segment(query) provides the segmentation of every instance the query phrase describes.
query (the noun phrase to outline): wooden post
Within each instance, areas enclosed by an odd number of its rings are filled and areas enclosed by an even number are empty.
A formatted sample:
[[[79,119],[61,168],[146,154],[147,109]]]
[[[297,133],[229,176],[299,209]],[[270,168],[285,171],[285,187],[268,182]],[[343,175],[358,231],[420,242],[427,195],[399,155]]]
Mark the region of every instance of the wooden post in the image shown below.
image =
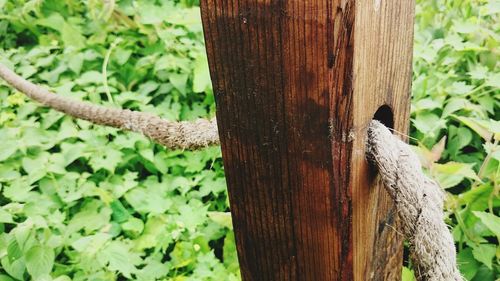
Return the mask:
[[[367,124],[375,116],[402,133],[408,130],[414,7],[413,0],[202,0],[202,13],[207,49],[217,106],[217,114],[239,258],[243,281],[303,280],[308,281],[344,280],[400,280],[402,256],[402,237],[398,234],[393,204],[365,160],[365,140]]]

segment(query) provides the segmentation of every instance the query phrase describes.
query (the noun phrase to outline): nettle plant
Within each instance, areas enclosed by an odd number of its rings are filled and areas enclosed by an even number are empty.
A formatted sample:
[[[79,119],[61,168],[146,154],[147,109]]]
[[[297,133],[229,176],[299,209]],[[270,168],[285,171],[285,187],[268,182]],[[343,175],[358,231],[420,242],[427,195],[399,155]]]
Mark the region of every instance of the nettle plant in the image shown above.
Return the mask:
[[[239,274],[220,151],[217,147],[196,151],[169,150],[141,136],[73,119],[29,101],[24,95],[0,84],[0,140],[3,144],[0,155],[0,280],[238,280]],[[31,81],[50,86],[58,95],[84,100],[114,108],[125,108],[155,114],[167,120],[192,120],[212,117],[215,111],[204,47],[197,1],[116,1],[0,0],[0,61]],[[422,0],[417,2],[417,11],[411,136],[424,166],[447,192],[446,212],[459,251],[458,262],[462,273],[469,280],[495,280],[500,273],[498,240],[500,236],[499,200],[500,124],[499,119],[500,75],[498,61],[500,2],[475,0]],[[405,266],[403,280],[413,280],[413,273]]]

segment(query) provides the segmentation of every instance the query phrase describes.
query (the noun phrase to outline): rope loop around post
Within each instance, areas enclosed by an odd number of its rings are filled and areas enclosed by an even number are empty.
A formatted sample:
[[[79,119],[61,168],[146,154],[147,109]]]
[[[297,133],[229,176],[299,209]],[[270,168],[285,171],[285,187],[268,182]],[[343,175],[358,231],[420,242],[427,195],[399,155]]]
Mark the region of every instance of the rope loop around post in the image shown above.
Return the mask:
[[[368,129],[367,152],[367,157],[378,169],[385,188],[395,202],[397,211],[402,223],[403,232],[409,242],[411,257],[414,264],[417,280],[424,281],[462,281],[463,279],[456,266],[456,256],[453,238],[444,221],[443,206],[444,195],[438,184],[426,176],[423,172],[418,157],[409,145],[405,143],[392,134],[383,124],[377,121],[372,121]]]

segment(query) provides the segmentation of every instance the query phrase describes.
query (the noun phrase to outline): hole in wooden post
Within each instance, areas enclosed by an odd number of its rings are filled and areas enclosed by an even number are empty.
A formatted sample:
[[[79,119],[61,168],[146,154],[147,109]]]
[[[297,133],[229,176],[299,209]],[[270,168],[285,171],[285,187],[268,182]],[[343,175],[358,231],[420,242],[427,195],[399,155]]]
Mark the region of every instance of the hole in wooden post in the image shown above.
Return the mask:
[[[394,129],[394,118],[393,113],[391,107],[387,105],[383,105],[378,109],[374,115],[373,119],[379,121],[387,127],[391,129]]]
[[[379,121],[384,125],[390,129],[394,129],[394,116],[391,108],[389,105],[385,104],[380,107],[379,108],[375,113],[373,117],[373,120],[375,120]],[[370,182],[375,179],[377,173],[377,169],[369,160],[369,174]]]

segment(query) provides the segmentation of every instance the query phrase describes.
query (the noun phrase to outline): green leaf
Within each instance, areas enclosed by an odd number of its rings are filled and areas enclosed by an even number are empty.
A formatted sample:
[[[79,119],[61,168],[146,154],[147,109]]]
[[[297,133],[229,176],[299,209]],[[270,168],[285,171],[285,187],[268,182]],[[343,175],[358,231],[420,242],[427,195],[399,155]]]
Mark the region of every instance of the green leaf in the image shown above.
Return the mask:
[[[36,21],[37,24],[49,27],[58,31],[61,33],[61,39],[65,46],[71,46],[75,47],[79,49],[83,48],[85,45],[85,37],[83,37],[80,31],[72,25],[66,22],[66,20],[58,13],[52,13],[49,17],[40,19]]]
[[[161,214],[168,210],[172,204],[172,201],[163,194],[162,194],[160,190],[156,190],[153,188],[137,188],[130,191],[125,194],[125,198],[127,201],[137,212],[142,213]]]
[[[85,44],[85,37],[80,33],[81,32],[72,26],[72,25],[65,23],[64,24],[61,30],[60,29],[61,34],[61,38],[65,46],[72,46],[78,49],[84,48]]]
[[[227,266],[230,271],[238,270],[239,267],[237,254],[236,247],[234,232],[230,231],[226,236],[224,240],[223,253],[224,260],[224,264]]]
[[[65,174],[60,178],[53,179],[47,184],[55,185],[57,195],[61,198],[63,202],[68,203],[73,202],[79,199],[84,197],[84,194],[91,191],[96,185],[92,182],[87,182],[88,175],[81,175],[73,172],[69,172]]]
[[[201,202],[195,200],[191,200],[189,205],[183,205],[179,207],[179,216],[177,221],[184,227],[191,231],[194,231],[196,227],[204,223],[207,215],[206,206],[202,206]]]
[[[143,221],[139,219],[134,217],[130,217],[126,222],[121,225],[121,226],[123,230],[129,237],[133,237],[133,238],[137,237],[141,234],[144,229],[144,225]]]
[[[222,192],[226,192],[226,182],[225,178],[220,177],[216,178],[212,178],[209,176],[203,179],[200,183],[201,187],[200,188],[200,194],[201,196],[205,196],[211,193],[215,195],[217,195]]]
[[[500,1],[498,0],[490,0],[484,7],[484,13],[488,15],[492,15],[495,14],[500,13]]]
[[[30,199],[30,198],[33,194],[32,189],[35,187],[30,183],[28,182],[26,177],[20,177],[22,178],[17,178],[12,181],[9,186],[5,186],[3,193],[4,196],[14,201],[20,202],[24,202]]]
[[[472,280],[473,281],[496,281],[499,279],[496,279],[495,272],[492,271],[487,268],[486,266],[482,265],[481,265],[478,270],[477,274],[475,276]]]
[[[195,65],[193,75],[194,75],[193,82],[193,91],[198,93],[200,92],[204,92],[206,89],[211,87],[211,82],[208,63],[207,58],[205,55],[201,55],[197,57],[195,61]]]
[[[112,214],[113,220],[119,223],[120,223],[124,222],[128,220],[130,216],[129,212],[127,210],[119,200],[113,200],[115,201],[111,202],[110,206],[112,210]]]
[[[10,277],[6,275],[0,274],[0,281],[16,281]],[[0,0],[0,4],[1,4],[1,0]]]
[[[452,98],[447,102],[442,114],[442,117],[447,117],[453,113],[460,110],[467,108],[470,104],[470,103],[467,99],[463,98]]]
[[[45,163],[49,162],[49,160],[50,154],[46,153],[42,153],[33,158],[24,157],[22,160],[22,166],[25,172],[29,174],[33,173],[37,173],[40,169],[40,163]]]
[[[159,152],[161,153],[156,153],[154,156],[154,162],[155,166],[162,174],[166,174],[168,171],[168,167],[169,169],[168,163],[166,160],[166,156],[164,152]]]
[[[110,172],[114,172],[115,168],[122,162],[123,153],[121,151],[111,148],[107,148],[106,150],[102,150],[97,153],[92,155],[89,162],[90,166],[96,171],[101,170],[99,169],[104,169]]]
[[[12,261],[10,261],[8,257],[3,257],[0,261],[1,264],[6,273],[15,278],[18,280],[24,280],[23,276],[25,272],[26,268],[25,264],[24,259],[19,259]]]
[[[7,249],[7,253],[9,261],[12,262],[21,258],[22,258],[23,254],[22,247],[21,249],[20,244],[16,239],[15,241],[14,239],[9,242]]]
[[[26,264],[27,269],[30,275],[35,279],[50,273],[54,264],[55,255],[53,249],[49,247],[37,245],[31,248],[27,251],[25,256]]]
[[[402,274],[402,281],[415,281],[415,279],[413,271],[408,268],[404,266],[403,265]]]
[[[76,80],[76,83],[79,85],[99,85],[102,83],[103,79],[102,73],[92,70],[84,73]]]
[[[499,89],[500,87],[500,72],[498,73],[497,73],[489,75],[486,81],[486,85]]]
[[[160,85],[157,82],[153,81],[148,81],[143,84],[139,86],[138,93],[145,96],[150,94],[158,89]]]
[[[169,75],[169,79],[170,81],[174,86],[181,94],[185,95],[187,90],[187,85],[188,75],[184,73],[172,73]]]
[[[487,244],[481,244],[473,248],[473,252],[472,252],[475,259],[481,262],[487,266],[491,271],[492,267],[492,261],[496,254],[497,248],[495,245]]]
[[[468,75],[470,75],[472,79],[481,80],[485,79],[488,76],[489,70],[486,66],[480,64],[470,67],[472,68]]]
[[[414,126],[421,132],[425,134],[429,134],[433,136],[436,136],[437,131],[441,129],[445,124],[443,120],[439,118],[436,114],[429,113],[425,113],[417,114],[416,118],[413,121]]]
[[[80,74],[81,71],[83,66],[84,60],[84,58],[82,54],[74,54],[70,59],[68,63],[68,67],[76,74]]]
[[[129,59],[134,51],[118,47],[114,50],[113,55],[113,61],[120,65],[124,65]]]
[[[110,241],[112,237],[109,233],[98,233],[97,234],[83,237],[73,242],[71,245],[75,250],[84,254],[88,255],[92,257],[98,253],[108,241]]]
[[[73,280],[69,277],[65,275],[61,275],[51,281],[71,281]]]
[[[461,194],[458,198],[458,202],[462,205],[467,205],[468,209],[472,211],[481,211],[487,209],[490,202],[490,196],[493,191],[493,187],[489,184],[484,184],[470,190]]]
[[[474,211],[473,214],[480,219],[482,223],[492,231],[496,236],[500,238],[500,217],[497,216],[486,212]]]
[[[232,220],[230,212],[217,212],[211,211],[213,212],[208,212],[208,217],[214,221],[222,226],[232,230],[233,228]]]
[[[1,207],[0,210],[0,223],[12,223],[14,222],[11,214],[3,209]]]
[[[145,24],[157,24],[163,22],[163,21],[168,15],[168,14],[165,9],[161,7],[147,2],[145,3],[141,1],[137,3],[139,4],[137,8],[139,12],[140,19],[140,23]]]
[[[469,33],[478,32],[480,26],[477,25],[470,22],[468,22],[454,21],[454,30],[460,33]]]
[[[199,172],[201,171],[205,168],[206,164],[205,154],[204,151],[198,151],[196,152],[189,152],[185,153],[186,161],[185,163],[186,167],[186,172]]]
[[[464,249],[458,253],[457,258],[457,263],[459,267],[459,269],[461,273],[467,280],[471,280],[476,274],[478,270],[479,263],[474,258],[471,247],[466,249]]]
[[[141,236],[136,240],[135,239],[135,244],[134,248],[137,250],[142,250],[157,247],[159,242],[162,241],[169,243],[172,238],[170,234],[166,231],[165,226],[167,222],[167,219],[165,215],[154,215],[149,217],[145,225],[144,230]]]
[[[139,152],[140,155],[145,159],[149,161],[154,163],[155,162],[153,150],[151,148],[147,148],[145,149],[141,149]]]
[[[460,81],[462,82],[454,82],[448,89],[449,92],[451,96],[456,95],[464,95],[470,93],[473,89],[474,87],[471,85],[467,85],[466,82]]]
[[[169,273],[170,268],[170,264],[165,264],[160,261],[152,259],[148,259],[150,260],[147,260],[147,265],[136,273],[137,279],[137,280],[141,281],[160,280]]]
[[[82,229],[89,233],[98,229],[108,224],[110,220],[111,214],[111,209],[104,207],[102,203],[96,200],[89,200],[89,202],[80,207],[79,211],[69,222],[67,226],[66,233],[68,236]]]
[[[61,31],[64,25],[65,25],[65,21],[63,17],[58,13],[53,13],[49,16],[44,18],[38,19],[35,23],[39,25],[45,26],[56,30]]]
[[[116,175],[110,178],[108,182],[100,182],[100,186],[109,190],[110,190],[115,198],[120,198],[128,191],[138,186],[137,177],[137,173],[127,171],[124,175]]]
[[[446,189],[455,186],[461,182],[466,178],[479,182],[481,181],[476,174],[473,169],[475,164],[471,164],[454,162],[449,162],[445,164],[433,164],[433,174],[436,179],[442,188]]]
[[[7,159],[13,155],[18,149],[18,147],[14,141],[3,141],[4,144],[0,150],[0,161],[3,161]]]
[[[465,146],[470,145],[473,139],[473,133],[466,127],[459,127],[454,134],[451,134],[452,130],[450,130],[450,136],[447,147],[448,148],[448,152],[452,153],[453,155],[457,155]]]
[[[467,117],[453,115],[454,119],[455,118],[470,128],[483,138],[484,140],[489,141],[491,138],[493,134],[488,130],[488,127],[484,126],[479,120]]]
[[[129,245],[123,242],[119,241],[111,241],[100,253],[100,259],[104,260],[108,264],[108,268],[113,271],[118,271],[124,276],[128,278],[132,278],[132,274],[136,272],[137,270],[136,266],[141,264],[142,260],[139,254],[132,252]]]
[[[484,95],[485,96],[478,97],[477,100],[481,107],[487,110],[490,114],[494,114],[495,106],[495,100],[492,96]]]
[[[61,144],[61,151],[65,160],[65,164],[66,166],[72,163],[76,160],[81,157],[83,157],[87,154],[84,153],[85,149],[85,145],[81,143],[74,143],[76,144],[70,143],[65,142]]]
[[[176,243],[175,247],[171,254],[170,255],[172,259],[171,262],[173,266],[173,268],[177,269],[185,267],[192,265],[195,261],[195,257],[196,255],[195,251],[194,246],[192,243],[188,242],[179,242],[181,243]]]

